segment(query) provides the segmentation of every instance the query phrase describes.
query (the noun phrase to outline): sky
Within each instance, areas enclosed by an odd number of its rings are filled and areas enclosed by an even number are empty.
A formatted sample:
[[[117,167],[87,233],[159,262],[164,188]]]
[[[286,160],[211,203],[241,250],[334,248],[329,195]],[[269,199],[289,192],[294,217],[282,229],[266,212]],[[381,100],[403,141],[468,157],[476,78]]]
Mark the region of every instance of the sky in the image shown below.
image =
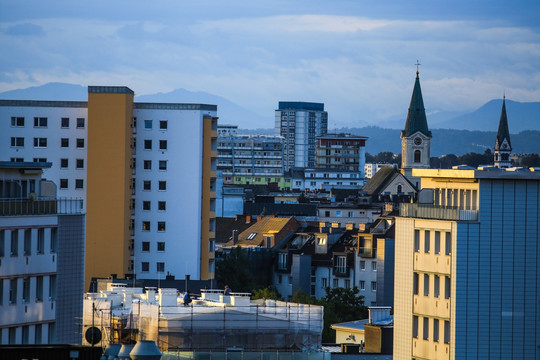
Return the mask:
[[[0,0],[0,92],[57,82],[84,85],[121,85],[130,87],[138,95],[168,92],[180,88],[219,95],[266,118],[248,128],[272,128],[278,101],[304,101],[323,102],[329,114],[329,127],[351,127],[368,124],[376,125],[385,119],[405,116],[410,100],[418,59],[424,102],[428,115],[442,111],[461,112],[474,110],[490,100],[503,97],[522,102],[540,101],[540,1],[461,0],[397,1],[332,0],[288,1],[203,1],[156,1],[118,0],[68,1]],[[224,119],[228,123],[234,123],[234,119]]]

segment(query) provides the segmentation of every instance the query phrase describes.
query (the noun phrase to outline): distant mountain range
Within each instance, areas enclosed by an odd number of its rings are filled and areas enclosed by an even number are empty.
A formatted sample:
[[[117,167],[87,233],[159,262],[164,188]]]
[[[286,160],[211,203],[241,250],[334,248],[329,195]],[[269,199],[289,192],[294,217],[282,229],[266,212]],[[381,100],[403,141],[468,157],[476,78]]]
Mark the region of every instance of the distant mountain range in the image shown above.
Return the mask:
[[[473,112],[468,113],[443,111],[428,113],[428,123],[433,134],[432,145],[432,157],[451,153],[459,155],[469,152],[484,152],[486,148],[493,148],[502,106],[502,99],[495,99],[488,102]],[[146,102],[203,103],[217,105],[220,123],[238,125],[242,133],[274,134],[274,129],[252,129],[254,124],[268,124],[269,119],[273,120],[274,114],[261,115],[232,102],[222,97],[204,92],[193,92],[183,89],[178,89],[170,92],[147,95],[135,96],[135,101]],[[507,113],[512,143],[514,152],[531,153],[540,153],[540,102],[523,103],[510,100],[506,100]],[[336,129],[331,132],[348,132],[369,137],[366,150],[373,154],[383,151],[390,151],[396,153],[401,151],[400,131],[404,125],[406,114],[401,117],[377,121],[380,127],[370,126]],[[63,83],[49,83],[41,86],[0,93],[0,99],[87,101],[87,87]],[[365,121],[358,121],[359,125],[364,125]]]

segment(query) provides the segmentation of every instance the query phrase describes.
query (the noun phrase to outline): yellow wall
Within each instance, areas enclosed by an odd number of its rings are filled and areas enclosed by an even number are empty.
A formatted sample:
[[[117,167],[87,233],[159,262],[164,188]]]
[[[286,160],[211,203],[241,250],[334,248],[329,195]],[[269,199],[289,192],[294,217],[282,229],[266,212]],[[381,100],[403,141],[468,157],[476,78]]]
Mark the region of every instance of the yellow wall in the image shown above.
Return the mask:
[[[215,231],[210,231],[210,222],[215,220],[215,203],[216,195],[215,191],[216,171],[215,169],[217,154],[215,145],[217,137],[217,118],[213,117],[203,116],[203,160],[202,183],[202,210],[201,233],[201,247],[200,280],[214,279],[214,273],[209,273],[209,261],[214,259],[214,252],[209,252],[209,240],[215,240]],[[211,208],[213,203],[214,209]]]
[[[336,332],[336,344],[359,344],[364,341],[364,330],[346,329],[341,328],[331,326]],[[354,336],[354,340],[350,338],[352,334]]]
[[[131,144],[132,140],[133,93],[128,88],[120,88],[132,93],[97,93],[89,92],[88,101],[87,197],[86,236],[85,291],[89,288],[91,277],[107,277],[114,273],[123,277],[128,271],[129,262],[130,224],[131,181],[132,177],[130,168],[132,156]]]

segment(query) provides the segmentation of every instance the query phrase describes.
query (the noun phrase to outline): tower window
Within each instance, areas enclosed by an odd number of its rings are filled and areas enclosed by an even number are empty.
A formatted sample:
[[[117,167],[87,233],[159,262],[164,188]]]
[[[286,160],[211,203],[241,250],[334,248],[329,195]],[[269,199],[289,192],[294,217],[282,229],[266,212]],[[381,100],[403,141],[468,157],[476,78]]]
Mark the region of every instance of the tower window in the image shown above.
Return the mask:
[[[416,150],[414,153],[414,162],[416,163],[420,163],[421,161],[421,152],[420,150]]]

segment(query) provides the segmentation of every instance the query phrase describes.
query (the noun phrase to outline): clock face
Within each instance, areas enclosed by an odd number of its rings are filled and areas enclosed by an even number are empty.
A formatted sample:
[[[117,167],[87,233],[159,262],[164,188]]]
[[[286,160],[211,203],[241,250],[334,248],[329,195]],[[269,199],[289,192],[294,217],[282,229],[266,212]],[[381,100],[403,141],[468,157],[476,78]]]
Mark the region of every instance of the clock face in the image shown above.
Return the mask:
[[[417,145],[421,145],[422,143],[422,139],[420,137],[416,137],[414,140],[414,144]]]

